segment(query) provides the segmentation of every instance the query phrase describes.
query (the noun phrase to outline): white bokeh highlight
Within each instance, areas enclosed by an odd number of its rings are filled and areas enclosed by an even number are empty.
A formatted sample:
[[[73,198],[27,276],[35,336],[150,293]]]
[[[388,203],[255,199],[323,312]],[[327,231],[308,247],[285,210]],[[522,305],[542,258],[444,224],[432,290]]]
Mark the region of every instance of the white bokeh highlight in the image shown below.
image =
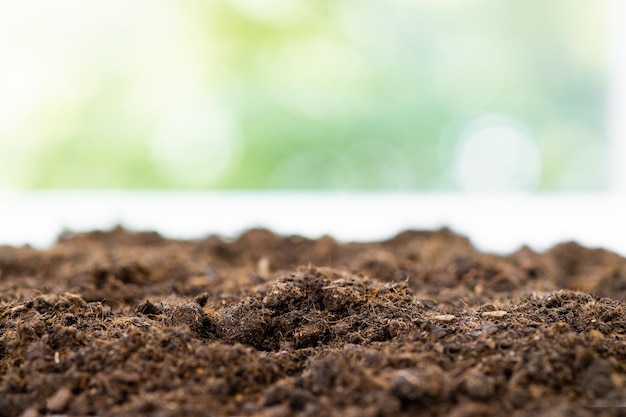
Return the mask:
[[[187,186],[198,187],[211,185],[218,181],[227,171],[238,154],[241,144],[236,121],[228,107],[214,100],[207,98],[180,108],[168,114],[164,118],[157,126],[151,139],[150,146],[152,157],[156,167],[163,175]]]
[[[495,115],[482,116],[470,123],[462,133],[456,148],[453,172],[455,182],[462,190],[495,192],[506,191],[531,191],[537,189],[540,179],[542,162],[540,151],[535,141],[530,134],[513,122]]]

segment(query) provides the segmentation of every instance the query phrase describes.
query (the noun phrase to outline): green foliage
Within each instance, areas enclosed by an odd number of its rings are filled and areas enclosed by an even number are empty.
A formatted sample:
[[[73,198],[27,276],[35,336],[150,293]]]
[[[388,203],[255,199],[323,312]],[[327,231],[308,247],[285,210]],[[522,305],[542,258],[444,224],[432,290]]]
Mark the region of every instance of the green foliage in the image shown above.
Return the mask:
[[[523,127],[541,152],[541,175],[535,189],[595,189],[603,186],[605,161],[603,137],[606,62],[604,3],[578,0],[522,1],[475,0],[456,2],[342,0],[309,2],[303,0],[256,2],[251,0],[187,1],[176,3],[157,1],[111,11],[103,26],[97,26],[102,10],[87,10],[86,24],[66,39],[69,53],[59,56],[66,76],[59,89],[41,89],[22,121],[6,134],[0,130],[0,164],[5,164],[5,187],[66,188],[371,189],[452,189],[459,186],[451,174],[465,122],[486,112],[497,114]],[[22,170],[7,162],[11,140],[24,142]],[[38,35],[59,30],[63,22],[53,22]],[[47,41],[35,41],[41,55]],[[583,158],[590,150],[595,157]]]

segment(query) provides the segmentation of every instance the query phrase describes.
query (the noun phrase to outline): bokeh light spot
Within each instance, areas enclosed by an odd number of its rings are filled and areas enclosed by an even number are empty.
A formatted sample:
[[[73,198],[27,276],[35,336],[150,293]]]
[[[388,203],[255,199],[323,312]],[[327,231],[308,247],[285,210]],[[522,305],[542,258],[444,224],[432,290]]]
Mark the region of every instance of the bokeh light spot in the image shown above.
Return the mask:
[[[541,171],[541,156],[537,145],[532,137],[515,123],[507,119],[493,115],[486,115],[474,120],[463,133],[457,145],[455,153],[454,177],[457,184],[461,189],[471,191],[526,191],[536,189],[539,183]]]
[[[196,187],[207,186],[216,184],[228,169],[238,153],[240,142],[238,133],[233,115],[227,107],[211,99],[205,99],[197,103],[193,103],[168,114],[158,125],[150,142],[153,161],[164,177],[172,184],[182,184],[189,187]]]

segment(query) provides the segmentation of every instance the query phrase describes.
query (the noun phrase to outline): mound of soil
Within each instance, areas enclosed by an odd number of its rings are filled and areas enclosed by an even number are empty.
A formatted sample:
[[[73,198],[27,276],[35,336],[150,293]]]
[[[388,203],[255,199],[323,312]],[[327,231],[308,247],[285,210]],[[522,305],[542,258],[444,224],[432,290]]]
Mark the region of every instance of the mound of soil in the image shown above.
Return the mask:
[[[131,233],[119,228],[111,231],[64,235],[50,249],[0,247],[0,416],[79,415],[120,415],[397,416],[403,415],[444,416],[520,416],[619,415],[626,410],[626,260],[610,252],[567,243],[539,255],[526,247],[506,257],[477,252],[468,240],[447,230],[431,232],[408,231],[382,243],[339,243],[329,237],[313,240],[295,236],[283,237],[266,230],[251,230],[232,241],[213,236],[197,241],[173,241],[152,233]]]

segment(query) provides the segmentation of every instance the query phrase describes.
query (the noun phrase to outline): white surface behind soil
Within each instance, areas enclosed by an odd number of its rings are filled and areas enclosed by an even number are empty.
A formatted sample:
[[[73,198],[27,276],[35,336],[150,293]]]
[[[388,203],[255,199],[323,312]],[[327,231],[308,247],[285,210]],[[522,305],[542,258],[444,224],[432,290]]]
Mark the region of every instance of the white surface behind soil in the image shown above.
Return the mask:
[[[327,234],[343,241],[354,240],[361,241],[386,239],[405,229],[436,229],[446,226],[459,233],[467,235],[479,249],[499,253],[510,253],[525,244],[540,252],[558,243],[573,240],[590,247],[604,247],[626,256],[626,232],[625,226],[626,199],[616,194],[477,195],[429,193],[349,193],[259,192],[173,192],[55,191],[51,192],[0,193],[0,244],[20,245],[29,244],[41,248],[51,245],[63,230],[82,231],[113,228],[117,223],[134,230],[154,230],[168,237],[181,238],[197,238],[210,234],[218,234],[231,237],[250,227],[266,227],[283,234],[301,234],[311,238]]]

